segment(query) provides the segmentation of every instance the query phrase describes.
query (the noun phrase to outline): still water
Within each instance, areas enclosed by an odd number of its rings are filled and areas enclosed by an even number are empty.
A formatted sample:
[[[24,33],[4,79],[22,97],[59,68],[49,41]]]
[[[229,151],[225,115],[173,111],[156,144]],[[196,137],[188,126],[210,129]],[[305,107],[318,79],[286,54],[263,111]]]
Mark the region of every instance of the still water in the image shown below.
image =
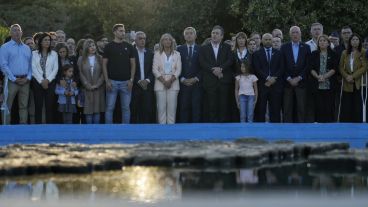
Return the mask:
[[[304,199],[311,203],[316,202],[315,198],[322,199],[329,199],[328,204],[336,202],[335,206],[351,203],[358,207],[361,201],[368,206],[368,173],[325,172],[317,169],[311,169],[308,163],[300,163],[298,164],[286,164],[282,166],[269,166],[260,168],[242,169],[205,169],[150,167],[125,167],[119,171],[95,172],[91,174],[67,175],[45,175],[14,177],[4,177],[0,178],[0,206],[8,206],[1,203],[16,206],[14,201],[24,201],[31,206],[36,204],[42,207],[41,203],[47,201],[49,205],[69,201],[97,204],[103,200],[113,200],[127,203],[118,206],[145,205],[161,204],[160,206],[172,206],[173,204],[164,205],[168,202],[180,203],[206,198],[207,202],[213,202],[210,206],[219,205],[219,201],[227,200],[233,202],[232,206],[236,206],[237,201],[241,207],[246,203],[250,204],[255,199],[259,199],[250,206],[255,206],[270,198],[283,198],[287,201],[295,201],[295,199]],[[279,206],[274,204],[265,206]],[[102,206],[108,206],[105,202]],[[288,206],[286,203],[281,206]],[[194,206],[190,204],[184,206]],[[224,204],[219,206],[228,206]],[[23,204],[18,206],[26,206]]]

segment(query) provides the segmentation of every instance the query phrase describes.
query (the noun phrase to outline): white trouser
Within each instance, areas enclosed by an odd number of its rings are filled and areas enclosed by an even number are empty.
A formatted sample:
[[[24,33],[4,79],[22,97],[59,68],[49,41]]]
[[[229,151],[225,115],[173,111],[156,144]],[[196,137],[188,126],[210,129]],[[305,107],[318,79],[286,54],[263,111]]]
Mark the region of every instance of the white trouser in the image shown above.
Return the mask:
[[[159,125],[160,124],[174,124],[175,122],[176,115],[177,101],[178,91],[176,90],[164,90],[160,91],[156,91],[157,111],[157,116]]]

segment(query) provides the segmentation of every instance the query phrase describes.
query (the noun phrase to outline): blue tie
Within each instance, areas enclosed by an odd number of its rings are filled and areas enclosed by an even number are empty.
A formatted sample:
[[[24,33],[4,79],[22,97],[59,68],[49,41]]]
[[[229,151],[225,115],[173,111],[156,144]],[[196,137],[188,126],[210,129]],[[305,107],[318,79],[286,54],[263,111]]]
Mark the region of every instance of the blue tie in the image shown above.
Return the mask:
[[[272,62],[271,61],[271,57],[270,50],[271,50],[269,47],[267,50],[266,48],[267,58],[268,63]]]
[[[192,46],[189,46],[189,55],[188,53],[189,58],[192,58]]]

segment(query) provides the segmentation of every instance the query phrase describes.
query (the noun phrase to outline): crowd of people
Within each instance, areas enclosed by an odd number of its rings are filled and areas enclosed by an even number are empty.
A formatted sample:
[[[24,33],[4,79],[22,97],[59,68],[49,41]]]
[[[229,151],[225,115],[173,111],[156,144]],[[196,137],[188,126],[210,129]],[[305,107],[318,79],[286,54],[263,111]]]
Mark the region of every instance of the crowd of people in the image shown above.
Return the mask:
[[[82,123],[92,124],[107,123],[155,123],[164,124],[209,122],[213,123],[236,122],[296,122],[300,123],[353,122],[366,122],[367,82],[368,38],[363,39],[348,26],[343,27],[340,31],[325,35],[322,23],[313,23],[310,28],[311,40],[302,42],[301,28],[294,26],[289,29],[290,41],[284,42],[283,33],[279,28],[264,34],[254,32],[249,35],[240,31],[230,40],[224,40],[224,29],[220,26],[214,26],[209,37],[201,44],[196,43],[197,34],[195,28],[189,26],[183,30],[184,43],[179,45],[170,33],[163,34],[153,50],[146,47],[146,35],[143,31],[136,32],[132,42],[126,41],[125,25],[116,23],[112,28],[113,38],[110,42],[106,36],[101,36],[95,39],[89,36],[76,42],[73,38],[68,38],[64,31],[48,32],[39,32],[30,37],[22,38],[22,30],[19,24],[10,25],[10,36],[0,48],[1,92],[0,98],[3,124]]]

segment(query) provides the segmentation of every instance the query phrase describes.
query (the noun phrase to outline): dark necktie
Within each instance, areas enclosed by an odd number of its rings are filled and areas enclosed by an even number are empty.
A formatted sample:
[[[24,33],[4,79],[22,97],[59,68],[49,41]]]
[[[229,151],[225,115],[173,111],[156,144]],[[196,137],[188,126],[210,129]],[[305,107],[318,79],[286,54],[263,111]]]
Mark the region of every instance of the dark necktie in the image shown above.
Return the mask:
[[[270,51],[271,53],[271,48],[267,48],[266,51],[268,65],[269,75],[270,77],[271,71],[271,56]]]
[[[270,51],[271,53],[270,49],[271,50],[269,47],[267,50],[266,48],[267,58],[268,63],[272,62],[271,61],[271,56]]]
[[[188,53],[190,59],[191,57],[192,59],[192,48],[193,50],[192,46],[189,46],[189,55]]]

